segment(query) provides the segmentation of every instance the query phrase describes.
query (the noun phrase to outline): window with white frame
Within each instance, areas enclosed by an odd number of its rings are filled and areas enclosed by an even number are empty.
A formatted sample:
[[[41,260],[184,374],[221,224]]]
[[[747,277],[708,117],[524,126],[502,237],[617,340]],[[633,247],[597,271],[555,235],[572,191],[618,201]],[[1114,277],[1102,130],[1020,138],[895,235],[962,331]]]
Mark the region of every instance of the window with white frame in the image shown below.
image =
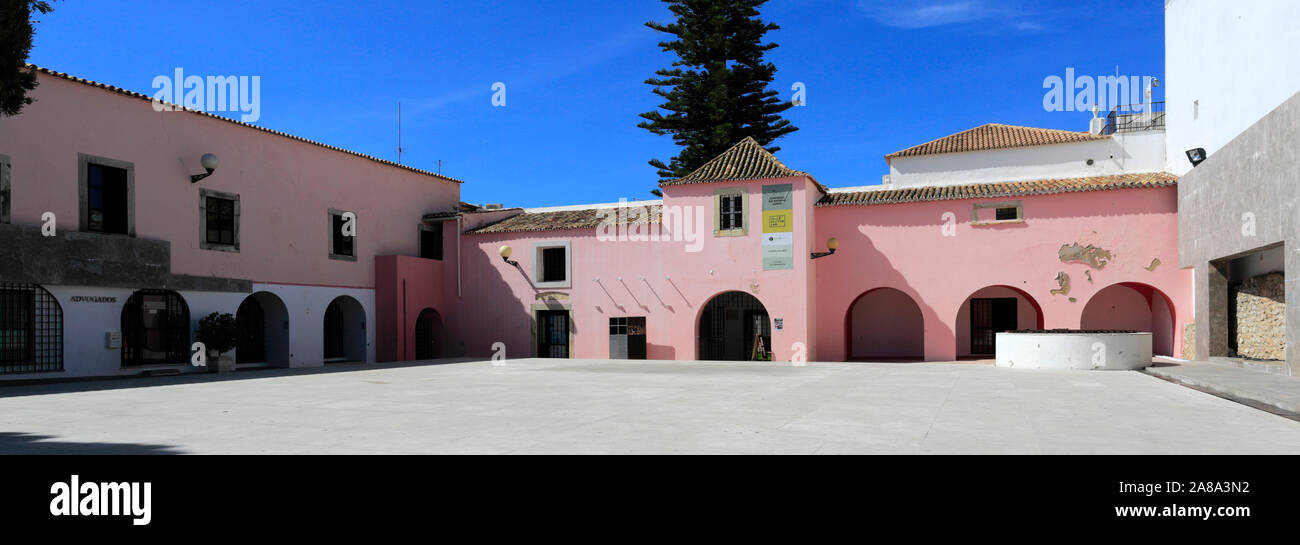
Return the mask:
[[[537,288],[566,288],[571,286],[571,261],[570,250],[571,246],[569,241],[550,241],[534,243],[534,283]]]
[[[744,236],[747,232],[746,200],[747,192],[742,188],[716,190],[714,199],[715,211],[715,236]]]
[[[977,226],[1004,223],[1023,223],[1025,218],[1024,213],[1023,201],[1008,201],[1010,202],[987,203],[977,203],[973,204],[971,219],[972,225]],[[981,213],[981,211],[992,209],[992,213]]]

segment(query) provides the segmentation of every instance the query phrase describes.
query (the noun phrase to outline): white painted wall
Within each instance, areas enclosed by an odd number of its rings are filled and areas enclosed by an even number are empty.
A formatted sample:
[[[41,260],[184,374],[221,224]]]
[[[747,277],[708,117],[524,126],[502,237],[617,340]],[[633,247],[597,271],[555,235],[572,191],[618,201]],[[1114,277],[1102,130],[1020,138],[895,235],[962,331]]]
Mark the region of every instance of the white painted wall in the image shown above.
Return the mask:
[[[359,289],[254,283],[253,292],[269,292],[280,298],[288,310],[290,325],[290,367],[313,367],[322,365],[324,344],[324,315],[329,303],[339,296],[348,295],[357,300],[365,310],[366,362],[375,362],[375,300],[374,289]],[[234,314],[238,304],[227,312]]]
[[[1107,140],[1007,149],[895,158],[891,161],[891,181],[895,187],[927,185],[952,185],[1099,176],[1139,172],[1159,172],[1165,170],[1165,135],[1162,130],[1117,134]],[[1094,161],[1093,165],[1086,164],[1089,159]]]
[[[64,371],[59,372],[0,375],[1,380],[47,379],[138,374],[140,369],[121,369],[121,349],[108,349],[105,340],[105,333],[121,331],[121,312],[135,289],[82,286],[44,286],[58,301],[64,313]],[[311,367],[323,365],[324,338],[323,334],[325,309],[334,298],[345,294],[357,300],[365,311],[365,353],[368,364],[375,361],[375,335],[374,331],[375,299],[374,290],[326,287],[267,284],[254,284],[254,292],[268,292],[280,298],[289,313],[290,367]],[[196,341],[198,321],[212,312],[236,314],[239,306],[250,295],[241,293],[179,291],[190,311],[191,343]],[[71,302],[74,296],[117,297],[114,303]],[[207,372],[203,369],[180,366],[182,372]]]
[[[1181,175],[1193,168],[1185,155],[1185,150],[1200,147],[1212,154],[1300,90],[1300,0],[1166,0],[1165,13],[1166,51],[1166,95],[1169,171]]]

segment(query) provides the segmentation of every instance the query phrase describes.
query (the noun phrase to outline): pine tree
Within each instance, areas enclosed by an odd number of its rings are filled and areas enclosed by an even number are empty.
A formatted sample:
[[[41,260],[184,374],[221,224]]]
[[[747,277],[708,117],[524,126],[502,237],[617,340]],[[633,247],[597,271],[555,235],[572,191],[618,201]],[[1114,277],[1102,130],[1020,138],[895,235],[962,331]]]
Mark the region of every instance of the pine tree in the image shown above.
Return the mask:
[[[760,20],[758,8],[767,0],[664,0],[677,19],[671,24],[645,23],[649,28],[672,35],[675,39],[658,44],[664,51],[674,53],[678,58],[669,68],[656,71],[657,76],[646,81],[665,102],[656,110],[639,115],[646,120],[637,125],[659,135],[671,135],[681,149],[668,163],[653,158],[648,163],[657,168],[661,181],[679,178],[688,174],[746,137],[752,137],[773,154],[781,148],[769,145],[775,140],[798,129],[779,115],[794,104],[778,99],[776,91],[766,89],[773,79],[777,67],[763,60],[764,53],[777,47],[776,43],[764,43],[764,34],[780,27]]]
[[[35,70],[26,68],[26,60],[30,52],[34,32],[30,18],[32,12],[49,13],[53,9],[46,0],[5,0],[0,7],[0,115],[13,116],[21,112],[23,107],[32,103],[33,99],[27,96],[27,92],[36,88],[37,82]]]

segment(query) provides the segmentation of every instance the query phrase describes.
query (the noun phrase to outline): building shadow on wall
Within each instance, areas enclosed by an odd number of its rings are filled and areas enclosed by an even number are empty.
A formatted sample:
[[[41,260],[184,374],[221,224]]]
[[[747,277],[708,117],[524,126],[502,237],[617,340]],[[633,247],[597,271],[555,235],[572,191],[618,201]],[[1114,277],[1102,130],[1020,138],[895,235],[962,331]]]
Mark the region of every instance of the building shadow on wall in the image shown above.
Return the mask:
[[[877,249],[869,234],[872,224],[858,224],[854,240],[862,243],[847,246],[851,253],[846,253],[845,258],[851,258],[854,262],[879,264],[880,268],[873,273],[844,310],[843,323],[845,337],[843,341],[846,361],[878,361],[872,358],[855,358],[853,354],[852,338],[853,334],[853,309],[865,294],[880,288],[893,288],[907,295],[921,311],[923,327],[922,350],[936,341],[931,337],[936,334],[943,336],[942,342],[950,344],[955,343],[955,332],[948,326],[943,318],[924,297],[925,292],[914,287],[902,273],[897,270],[887,256]],[[912,361],[927,361],[924,353],[917,358],[906,358]],[[855,254],[862,252],[861,258]]]
[[[459,354],[467,357],[484,358],[493,357],[498,343],[504,343],[506,359],[532,358],[535,344],[533,306],[547,304],[558,310],[575,306],[569,295],[575,291],[577,280],[570,278],[570,288],[550,289],[536,287],[528,271],[528,264],[518,260],[524,253],[532,251],[531,240],[523,237],[536,235],[531,233],[464,234],[464,249],[460,255],[463,262],[460,304],[448,319],[447,331],[452,332]],[[503,245],[510,245],[519,264],[515,266],[504,262],[496,249]],[[577,239],[582,237],[571,231],[546,232],[547,239]],[[581,325],[571,318],[569,322],[570,339],[574,339]],[[516,297],[516,288],[522,283],[526,288],[522,292],[528,299]],[[564,294],[550,301],[541,299],[543,294]],[[574,347],[570,344],[570,355]]]
[[[175,446],[146,444],[55,441],[53,436],[16,432],[0,432],[0,455],[65,455],[69,454],[84,455],[141,455],[186,454]]]

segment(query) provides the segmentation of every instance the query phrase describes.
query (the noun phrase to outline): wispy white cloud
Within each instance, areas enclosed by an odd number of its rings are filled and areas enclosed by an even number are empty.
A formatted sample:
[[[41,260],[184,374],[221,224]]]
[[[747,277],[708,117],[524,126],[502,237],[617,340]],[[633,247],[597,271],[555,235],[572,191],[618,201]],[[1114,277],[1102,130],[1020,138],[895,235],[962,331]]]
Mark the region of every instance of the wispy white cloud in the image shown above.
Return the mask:
[[[857,8],[881,25],[903,29],[920,29],[972,23],[990,24],[1025,32],[1040,32],[1049,30],[1048,26],[1032,12],[1004,2],[993,6],[986,0],[857,0]]]
[[[506,71],[497,79],[513,88],[543,84],[580,73],[626,54],[636,46],[655,39],[654,33],[638,25],[619,32],[590,47],[556,54],[550,57],[552,61],[547,64],[529,67],[524,71]],[[487,104],[492,94],[492,81],[485,81],[480,85],[461,89],[415,102],[409,106],[409,115],[416,116],[435,111],[449,105],[477,99]]]
[[[935,2],[889,2],[885,3],[861,0],[858,7],[882,24],[899,28],[911,29],[924,28],[976,21],[986,17],[987,13],[978,1],[970,0]]]

